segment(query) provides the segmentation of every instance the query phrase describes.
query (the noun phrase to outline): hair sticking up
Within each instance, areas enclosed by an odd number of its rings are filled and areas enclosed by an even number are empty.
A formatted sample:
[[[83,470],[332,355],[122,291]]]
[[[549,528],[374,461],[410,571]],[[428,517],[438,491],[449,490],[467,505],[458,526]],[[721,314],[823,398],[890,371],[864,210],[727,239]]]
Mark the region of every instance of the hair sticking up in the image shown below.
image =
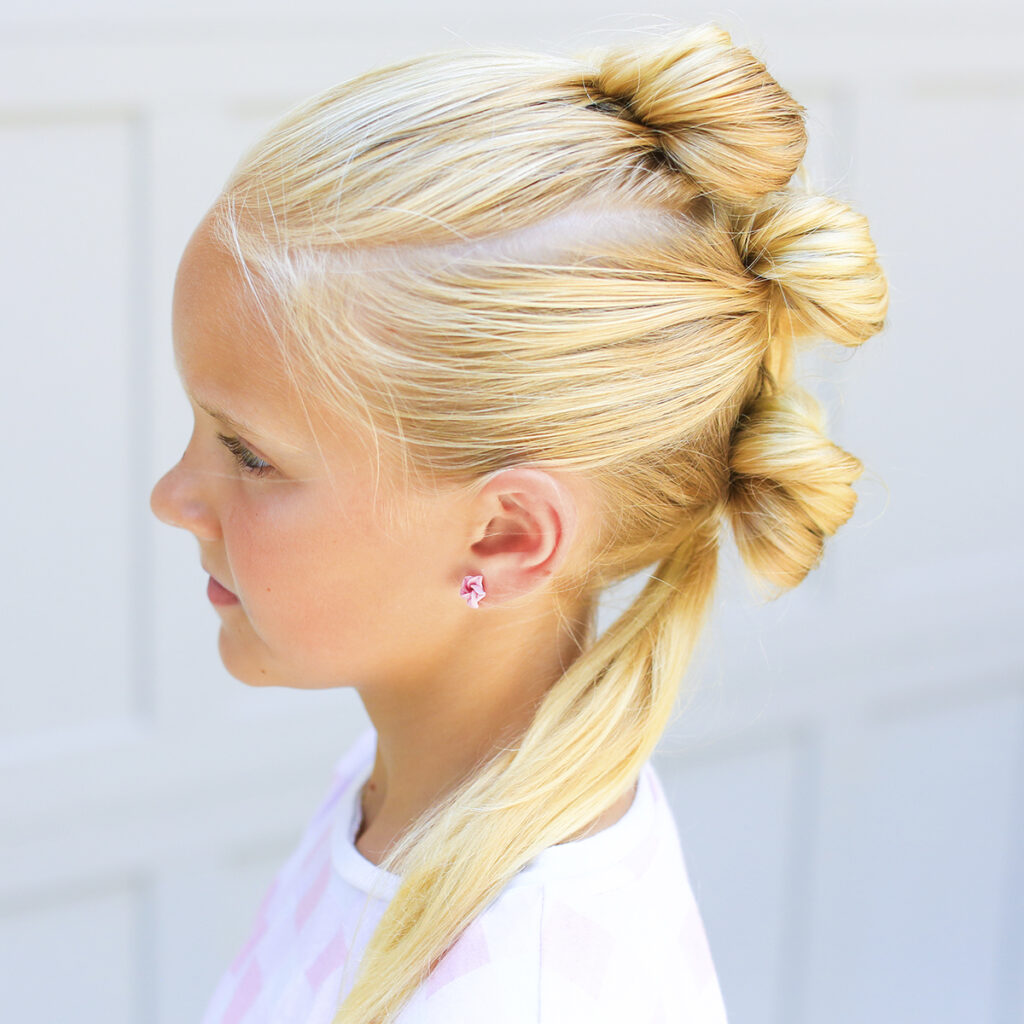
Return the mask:
[[[752,54],[714,25],[573,59],[529,54],[460,53],[427,57],[361,76],[295,108],[245,155],[212,213],[221,240],[245,268],[302,387],[366,429],[381,455],[411,487],[448,482],[471,486],[500,469],[524,463],[587,475],[600,498],[601,524],[579,578],[553,581],[591,594],[648,566],[655,569],[634,603],[598,638],[591,622],[587,645],[541,702],[530,727],[406,835],[384,864],[403,879],[369,944],[336,1024],[387,1024],[470,922],[523,866],[544,849],[580,831],[632,784],[665,728],[713,596],[721,524],[728,518],[750,571],[780,588],[794,586],[819,562],[825,541],[852,513],[860,463],[823,437],[820,409],[792,380],[793,345],[809,335],[855,346],[883,327],[887,290],[864,219],[838,201],[796,190],[790,183],[807,146],[801,109]]]

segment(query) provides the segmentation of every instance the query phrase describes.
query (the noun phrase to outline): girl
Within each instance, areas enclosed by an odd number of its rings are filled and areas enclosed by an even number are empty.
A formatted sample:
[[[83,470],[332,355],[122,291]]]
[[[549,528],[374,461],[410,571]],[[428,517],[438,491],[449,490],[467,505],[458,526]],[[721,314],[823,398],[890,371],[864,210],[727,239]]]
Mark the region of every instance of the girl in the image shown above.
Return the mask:
[[[220,622],[219,652],[230,673],[249,684],[357,688],[374,727],[340,762],[328,797],[267,895],[250,939],[214,995],[205,1022],[510,1022],[722,1022],[725,1014],[668,808],[649,758],[663,730],[713,594],[720,529],[728,521],[748,567],[779,590],[796,585],[818,562],[824,542],[852,513],[860,462],[825,439],[817,404],[791,379],[795,344],[817,335],[854,347],[882,328],[887,290],[864,219],[841,203],[790,185],[807,145],[801,108],[752,55],[711,26],[570,61],[522,53],[431,56],[365,75],[297,107],[245,156],[184,252],[173,301],[176,360],[196,418],[185,455],[154,487],[153,511],[196,535]],[[609,584],[654,566],[634,605],[597,637],[596,599]]]

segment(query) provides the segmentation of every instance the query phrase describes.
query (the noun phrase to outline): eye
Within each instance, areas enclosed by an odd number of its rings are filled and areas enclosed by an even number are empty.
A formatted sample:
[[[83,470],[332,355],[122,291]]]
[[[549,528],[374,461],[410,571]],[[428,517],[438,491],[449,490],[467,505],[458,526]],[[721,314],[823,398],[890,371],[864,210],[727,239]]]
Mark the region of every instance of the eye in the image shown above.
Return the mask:
[[[274,467],[257,456],[236,436],[218,434],[218,439],[231,453],[240,467],[246,472],[256,476],[262,476],[271,471]]]

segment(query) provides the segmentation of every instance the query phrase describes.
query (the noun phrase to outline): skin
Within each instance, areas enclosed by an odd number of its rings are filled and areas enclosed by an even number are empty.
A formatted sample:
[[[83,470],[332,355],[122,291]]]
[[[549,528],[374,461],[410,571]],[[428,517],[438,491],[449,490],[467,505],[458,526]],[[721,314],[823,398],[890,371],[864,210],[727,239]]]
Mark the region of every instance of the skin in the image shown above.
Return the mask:
[[[157,517],[196,536],[202,566],[239,602],[214,606],[221,620],[218,651],[228,671],[243,683],[306,688],[354,686],[379,734],[376,763],[363,793],[363,823],[355,845],[365,857],[377,864],[405,829],[492,751],[524,731],[539,700],[579,652],[587,606],[566,607],[555,584],[585,534],[588,494],[580,478],[525,465],[502,471],[473,487],[453,487],[428,496],[403,494],[401,522],[384,523],[375,496],[376,463],[359,437],[327,410],[302,397],[290,382],[266,324],[258,317],[233,259],[214,244],[205,220],[185,248],[174,288],[173,331],[176,364],[194,413],[194,430],[182,457],[154,486],[150,504]],[[619,819],[633,800],[628,792],[571,840],[598,831]],[[483,575],[487,594],[477,609],[470,609],[458,589],[466,574]],[[243,466],[217,435],[239,438],[251,467]],[[247,425],[243,431],[217,417],[217,411]]]

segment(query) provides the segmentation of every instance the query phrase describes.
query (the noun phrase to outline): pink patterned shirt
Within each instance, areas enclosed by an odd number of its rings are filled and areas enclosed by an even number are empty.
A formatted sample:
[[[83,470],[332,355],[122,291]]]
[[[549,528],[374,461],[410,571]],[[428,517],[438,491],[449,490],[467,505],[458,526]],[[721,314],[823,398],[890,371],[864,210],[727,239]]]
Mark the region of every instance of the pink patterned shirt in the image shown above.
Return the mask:
[[[593,836],[548,848],[516,875],[462,935],[396,1018],[402,1024],[725,1024],[725,1011],[699,913],[686,874],[674,821],[652,764],[642,769],[633,803],[621,819]],[[329,1024],[353,982],[355,970],[370,936],[399,881],[364,858],[353,844],[361,816],[359,794],[372,769],[377,735],[369,729],[337,765],[330,793],[306,829],[299,846],[279,872],[259,910],[252,934],[216,989],[202,1024]]]

